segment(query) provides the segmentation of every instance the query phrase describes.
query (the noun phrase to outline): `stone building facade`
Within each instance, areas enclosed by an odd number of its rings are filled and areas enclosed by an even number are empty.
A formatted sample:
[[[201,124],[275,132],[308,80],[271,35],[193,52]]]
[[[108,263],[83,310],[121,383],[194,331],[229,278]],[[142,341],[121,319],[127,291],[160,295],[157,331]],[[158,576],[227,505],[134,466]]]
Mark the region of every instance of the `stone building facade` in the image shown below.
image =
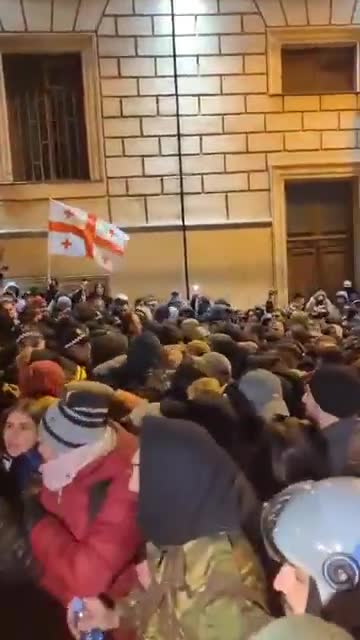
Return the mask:
[[[137,295],[153,291],[164,297],[172,288],[184,290],[183,237],[181,226],[181,205],[186,219],[190,278],[212,296],[224,295],[243,307],[262,301],[270,287],[278,287],[281,300],[287,298],[287,257],[284,185],[287,178],[357,176],[359,172],[359,96],[356,88],[352,92],[315,95],[283,95],[281,88],[281,48],[282,44],[355,43],[358,52],[360,39],[360,0],[140,0],[0,0],[0,51],[51,52],[79,50],[83,53],[90,149],[91,180],[78,182],[18,184],[11,177],[11,152],[7,127],[4,73],[0,73],[0,208],[1,242],[12,277],[46,274],[46,231],[49,196],[92,211],[130,230],[131,240],[127,254],[113,280],[113,287]],[[93,265],[54,257],[52,271],[59,276],[81,273],[95,273]]]

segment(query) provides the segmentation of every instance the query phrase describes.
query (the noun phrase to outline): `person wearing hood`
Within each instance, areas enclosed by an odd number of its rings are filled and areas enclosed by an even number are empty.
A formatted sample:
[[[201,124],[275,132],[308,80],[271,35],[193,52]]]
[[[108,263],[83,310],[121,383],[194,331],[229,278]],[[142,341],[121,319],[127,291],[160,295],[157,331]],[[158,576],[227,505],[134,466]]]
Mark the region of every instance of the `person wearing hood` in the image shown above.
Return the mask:
[[[52,300],[49,304],[48,308],[48,312],[55,316],[59,319],[63,317],[69,317],[72,312],[72,307],[73,303],[70,297],[64,294],[57,294]]]
[[[330,471],[332,476],[349,475],[360,475],[360,381],[355,369],[346,365],[324,365],[315,371],[308,383],[303,399],[307,417],[315,422],[321,429],[326,440],[330,459]]]
[[[314,318],[322,319],[325,318],[331,318],[332,321],[336,321],[339,317],[339,313],[336,308],[331,302],[324,290],[319,290],[311,297],[305,308],[305,311]]]
[[[293,485],[276,496],[264,507],[262,519],[262,530],[266,546],[271,557],[282,565],[273,582],[276,591],[282,594],[286,612],[298,615],[309,613],[336,624],[350,633],[356,640],[360,639],[360,612],[359,608],[360,586],[360,478],[344,477],[315,482],[311,481]]]
[[[151,332],[146,331],[130,341],[126,362],[120,366],[110,371],[107,378],[106,382],[115,389],[121,389],[139,394],[140,391],[145,388],[149,378],[155,370],[159,370],[162,365],[162,349],[159,339]]]
[[[111,611],[95,599],[85,599],[86,612],[80,627],[87,629],[96,627],[104,629],[116,627],[123,622],[132,622],[137,626],[139,639],[178,640],[185,638],[200,640],[243,640],[268,623],[269,618],[261,569],[248,540],[258,528],[258,504],[250,485],[224,451],[197,425],[190,422],[151,417],[146,417],[143,423],[139,450],[133,458],[133,473],[129,483],[130,489],[139,495],[138,520],[141,531],[149,544],[147,580],[144,566],[143,581],[148,586],[143,593],[131,594],[127,601],[120,601]]]
[[[107,383],[112,381],[112,374],[124,365],[127,359],[128,339],[121,332],[111,329],[108,331],[99,333],[91,338],[92,354],[92,379],[98,382]]]

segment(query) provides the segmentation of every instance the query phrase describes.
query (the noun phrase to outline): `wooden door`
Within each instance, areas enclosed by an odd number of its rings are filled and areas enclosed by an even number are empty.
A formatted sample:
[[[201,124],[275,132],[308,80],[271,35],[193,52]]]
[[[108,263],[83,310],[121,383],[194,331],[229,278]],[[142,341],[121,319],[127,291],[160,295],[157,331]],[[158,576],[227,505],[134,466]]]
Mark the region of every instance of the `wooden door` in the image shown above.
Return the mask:
[[[318,242],[318,250],[319,258],[318,262],[319,278],[322,288],[327,291],[329,295],[333,297],[342,284],[345,279],[352,279],[352,263],[351,259],[352,253],[352,249],[349,245],[349,239],[346,237],[333,238],[329,237]]]
[[[289,183],[286,187],[288,236],[288,265],[289,295],[300,292],[309,297],[317,289],[323,288],[331,297],[340,288],[344,279],[353,279],[353,180],[297,182]]]
[[[295,240],[288,241],[288,268],[289,292],[290,298],[297,293],[301,293],[308,298],[310,297],[316,287],[314,276],[317,272],[317,258],[316,247],[307,241]]]

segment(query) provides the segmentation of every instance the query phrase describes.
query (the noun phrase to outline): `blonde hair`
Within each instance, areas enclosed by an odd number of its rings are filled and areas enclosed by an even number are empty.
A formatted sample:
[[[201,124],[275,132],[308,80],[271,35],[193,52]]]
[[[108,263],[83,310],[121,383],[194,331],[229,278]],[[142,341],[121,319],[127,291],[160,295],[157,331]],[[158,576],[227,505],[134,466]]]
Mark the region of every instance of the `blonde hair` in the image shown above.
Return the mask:
[[[210,348],[208,344],[204,341],[198,340],[194,340],[189,343],[188,344],[186,348],[188,354],[192,356],[196,356],[200,357],[205,354],[210,352]]]
[[[218,380],[214,378],[200,378],[192,383],[188,389],[187,394],[189,400],[193,400],[204,394],[211,393],[215,393],[219,395],[223,394],[223,388],[220,384]]]
[[[167,345],[163,347],[163,351],[165,359],[166,366],[173,370],[175,370],[179,367],[183,360],[184,352],[185,354],[185,349],[184,345],[178,344],[174,345]]]

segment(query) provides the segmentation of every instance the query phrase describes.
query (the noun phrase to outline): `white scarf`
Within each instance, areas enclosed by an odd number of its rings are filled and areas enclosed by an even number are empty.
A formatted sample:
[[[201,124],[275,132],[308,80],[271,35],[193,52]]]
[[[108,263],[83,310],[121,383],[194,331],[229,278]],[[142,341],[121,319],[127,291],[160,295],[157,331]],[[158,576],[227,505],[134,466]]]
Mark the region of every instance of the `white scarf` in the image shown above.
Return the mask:
[[[90,463],[110,452],[115,447],[116,434],[112,428],[108,426],[102,439],[96,443],[82,446],[68,452],[44,464],[40,468],[44,486],[51,491],[55,492],[60,491],[71,483],[80,471]]]

